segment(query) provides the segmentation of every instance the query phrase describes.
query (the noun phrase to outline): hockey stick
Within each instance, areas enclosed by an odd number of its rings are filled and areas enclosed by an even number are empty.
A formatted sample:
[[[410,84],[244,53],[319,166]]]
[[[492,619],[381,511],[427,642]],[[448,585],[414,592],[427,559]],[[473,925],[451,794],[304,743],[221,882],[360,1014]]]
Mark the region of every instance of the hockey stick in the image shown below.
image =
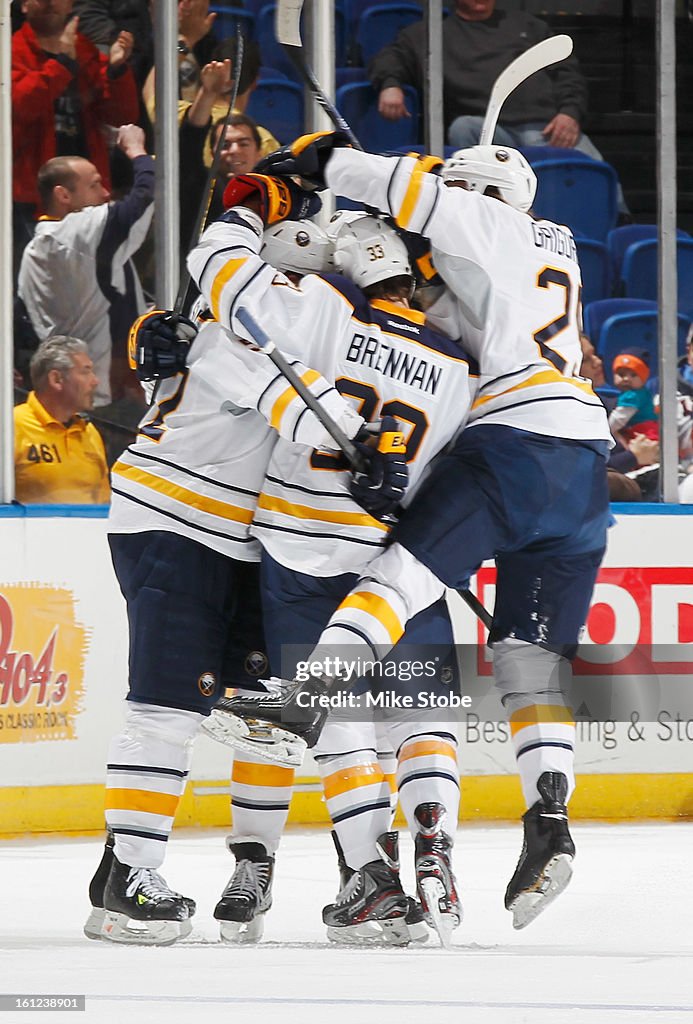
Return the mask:
[[[189,242],[189,251],[197,244],[205,228],[216,186],[216,179],[227,128],[237,100],[244,53],[244,39],[241,28],[241,23],[237,21],[236,32],[236,47],[233,64],[233,78],[228,110],[214,149],[212,161],[207,174],[202,200],[200,204]],[[191,284],[191,275],[187,265],[181,277],[173,308],[174,315],[180,315],[186,306]],[[149,403],[151,407],[156,401],[161,382],[157,380],[154,386]]]
[[[227,128],[237,100],[244,53],[244,40],[240,22],[237,22],[236,33],[236,48],[233,64],[233,79],[228,110],[214,149],[212,162],[209,168],[203,193],[203,199],[200,205],[189,243],[189,249],[193,248],[198,242],[207,224],[207,220],[217,182],[217,176]],[[191,276],[187,266],[180,283],[173,309],[175,314],[181,314],[185,305],[191,281]]]
[[[315,415],[357,472],[364,472],[366,468],[364,460],[355,445],[346,435],[310,391],[287,360],[277,349],[270,337],[255,319],[246,307],[237,310],[236,317],[246,330],[250,338],[272,361],[280,372],[288,381],[306,405]]]
[[[350,126],[324,92],[312,69],[305,59],[300,31],[300,18],[304,0],[278,0],[275,15],[275,35],[306,82],[314,98],[325,112],[336,128],[345,133],[354,148],[362,151],[363,149]]]
[[[285,358],[276,348],[270,337],[257,322],[248,309],[244,307],[237,310],[236,317],[248,333],[252,341],[265,352],[322,424],[356,471],[360,472],[364,471],[364,461],[355,446],[309,390]],[[491,627],[492,617],[485,607],[469,589],[456,591],[489,631]]]
[[[567,58],[573,50],[573,41],[568,35],[558,35],[543,40],[519,56],[507,66],[494,82],[485,115],[479,139],[479,145],[487,145],[492,143],[501,108],[511,93],[525,80],[535,73]]]

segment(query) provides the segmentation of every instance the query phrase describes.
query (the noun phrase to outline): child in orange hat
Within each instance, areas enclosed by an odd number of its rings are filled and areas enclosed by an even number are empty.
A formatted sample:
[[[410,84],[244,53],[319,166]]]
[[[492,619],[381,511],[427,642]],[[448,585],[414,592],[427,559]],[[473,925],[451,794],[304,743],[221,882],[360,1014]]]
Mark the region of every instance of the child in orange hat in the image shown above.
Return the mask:
[[[620,352],[615,358],[612,365],[614,385],[621,392],[616,405],[609,417],[609,424],[613,435],[625,448],[636,435],[643,435],[653,440],[659,440],[658,414],[655,409],[652,393],[644,386],[650,374],[648,350],[640,348],[632,348]]]

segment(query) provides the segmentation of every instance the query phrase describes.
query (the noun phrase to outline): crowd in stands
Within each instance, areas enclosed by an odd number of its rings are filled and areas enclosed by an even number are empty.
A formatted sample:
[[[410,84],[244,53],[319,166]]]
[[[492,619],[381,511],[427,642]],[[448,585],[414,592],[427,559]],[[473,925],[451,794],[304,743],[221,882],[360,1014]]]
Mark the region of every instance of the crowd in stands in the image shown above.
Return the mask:
[[[150,0],[12,0],[13,203],[13,261],[15,281],[15,390],[23,422],[46,431],[45,451],[54,451],[56,427],[63,423],[63,449],[55,464],[64,471],[73,451],[83,466],[86,440],[96,452],[93,430],[82,429],[82,416],[90,411],[105,439],[109,466],[128,442],[147,403],[126,359],[128,325],[153,301],[151,221],[154,193],[152,126],[157,116],[154,83],[154,38]],[[656,355],[656,239],[652,225],[626,240],[621,225],[631,219],[616,176],[583,130],[588,104],[587,86],[575,56],[534,76],[517,89],[503,109],[494,142],[522,148],[539,176],[536,212],[571,226],[583,267],[585,322],[583,375],[591,379],[608,408],[618,446],[611,468],[623,478],[611,491],[625,501],[656,496],[658,458]],[[218,178],[208,213],[212,219],[220,212],[222,191],[230,175],[251,170],[258,160],[292,137],[281,116],[282,87],[296,100],[295,73],[268,42],[258,3],[210,4],[209,0],[180,0],[178,7],[181,257],[188,251],[214,150],[223,132]],[[416,4],[377,4],[378,14],[371,4],[337,0],[338,47],[337,83],[367,95],[368,125],[403,126],[405,147],[413,136],[421,149],[423,133],[407,99],[413,95],[423,107],[425,30]],[[552,32],[544,21],[528,13],[500,8],[494,0],[451,0],[443,33],[444,127],[448,147],[476,145],[492,82],[512,58]],[[693,239],[679,232],[680,307],[679,374],[682,467],[686,468],[690,446],[690,405],[693,394],[692,315]],[[96,380],[75,408],[55,400],[55,378],[70,372],[61,364],[40,373],[42,389],[53,374],[48,399],[36,384],[36,359],[45,344],[55,344],[65,338],[66,358],[82,360],[74,339],[84,341]],[[606,174],[603,216],[597,187],[586,184],[576,213],[549,173],[569,165],[573,185],[583,163],[586,175],[597,167]],[[34,486],[47,478],[45,461],[17,465],[18,500],[67,500],[60,488]],[[242,8],[246,40],[234,113],[227,119],[233,81],[234,11]],[[655,270],[646,283],[627,275],[628,255],[638,245]],[[580,220],[580,209],[601,215],[598,234]],[[79,500],[101,500],[107,490],[89,484]],[[613,348],[618,328],[629,333],[616,352]],[[599,306],[615,302],[602,317]],[[381,37],[380,18],[390,34]]]

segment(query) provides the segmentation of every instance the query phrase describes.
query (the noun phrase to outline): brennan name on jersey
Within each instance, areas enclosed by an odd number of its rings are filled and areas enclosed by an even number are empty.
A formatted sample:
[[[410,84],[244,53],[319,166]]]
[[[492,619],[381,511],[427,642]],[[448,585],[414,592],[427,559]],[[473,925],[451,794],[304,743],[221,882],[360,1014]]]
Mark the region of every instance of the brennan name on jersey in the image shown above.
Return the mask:
[[[401,350],[400,351],[370,335],[354,333],[344,358],[349,362],[369,366],[376,371],[424,392],[435,395],[443,373],[443,368],[432,364],[422,358]]]

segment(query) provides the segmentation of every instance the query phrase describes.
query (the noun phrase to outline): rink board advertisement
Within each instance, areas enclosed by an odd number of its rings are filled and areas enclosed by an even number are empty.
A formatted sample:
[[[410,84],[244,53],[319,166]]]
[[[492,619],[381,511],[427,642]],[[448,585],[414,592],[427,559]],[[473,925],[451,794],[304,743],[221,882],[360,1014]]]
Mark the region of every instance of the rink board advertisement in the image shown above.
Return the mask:
[[[102,820],[104,770],[109,740],[121,721],[127,674],[127,628],[124,604],[111,567],[104,516],[94,509],[88,516],[4,515],[0,518],[0,832],[100,829]],[[666,696],[690,685],[693,662],[693,567],[690,563],[691,506],[658,513],[618,514],[598,581],[575,674],[589,690],[601,681],[638,683],[641,691],[661,694],[651,721],[641,708],[611,717],[576,714],[578,789],[571,805],[573,817],[672,817],[693,815],[693,713],[673,697],[668,707]],[[458,713],[462,783],[461,818],[514,818],[523,811],[508,728],[501,715],[488,714],[474,705]],[[230,752],[203,736],[197,741],[191,777],[177,820],[183,824],[228,824]],[[475,692],[487,692],[492,701],[492,668],[482,626],[456,594],[449,598],[465,677]],[[298,776],[290,820],[306,823],[327,821],[314,762],[309,758]],[[478,595],[487,607],[493,606],[495,570],[485,566],[475,582]]]

